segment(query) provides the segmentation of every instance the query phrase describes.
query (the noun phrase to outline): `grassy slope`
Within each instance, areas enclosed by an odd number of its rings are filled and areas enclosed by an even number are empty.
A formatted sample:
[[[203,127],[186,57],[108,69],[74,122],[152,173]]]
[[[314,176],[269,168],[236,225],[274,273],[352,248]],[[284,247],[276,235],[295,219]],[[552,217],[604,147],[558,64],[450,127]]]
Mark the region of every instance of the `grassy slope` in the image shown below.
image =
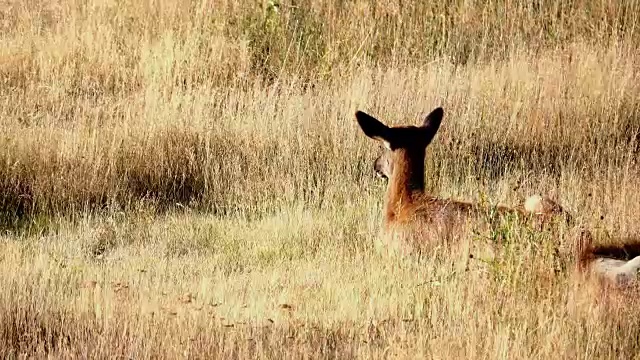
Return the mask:
[[[638,353],[637,311],[615,298],[595,301],[592,287],[576,285],[564,259],[556,255],[552,247],[570,240],[569,229],[539,234],[507,222],[489,232],[461,234],[460,244],[422,259],[386,259],[372,248],[380,219],[383,186],[373,178],[371,168],[378,146],[360,134],[352,114],[362,108],[393,124],[416,122],[418,115],[437,106],[445,107],[445,121],[427,156],[427,187],[437,195],[513,204],[532,192],[552,193],[583,223],[597,230],[602,238],[638,232],[638,148],[640,77],[636,2],[495,2],[491,5],[452,1],[437,5],[372,5],[368,2],[308,1],[256,4],[230,0],[214,3],[111,1],[93,2],[4,2],[0,22],[0,267],[0,355],[73,356],[194,357],[217,354],[222,357],[345,356],[464,358],[502,358],[631,357]],[[497,238],[503,244],[489,261],[480,255]]]

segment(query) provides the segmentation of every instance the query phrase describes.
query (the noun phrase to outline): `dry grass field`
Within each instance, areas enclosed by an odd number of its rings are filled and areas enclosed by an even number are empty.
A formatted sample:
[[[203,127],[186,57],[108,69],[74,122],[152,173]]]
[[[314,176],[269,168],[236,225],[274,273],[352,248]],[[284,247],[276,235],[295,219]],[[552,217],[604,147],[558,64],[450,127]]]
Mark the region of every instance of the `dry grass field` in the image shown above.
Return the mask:
[[[325,0],[216,1],[146,0],[0,0],[0,358],[239,358],[640,359],[640,311],[632,293],[609,293],[575,275],[571,260],[555,250],[571,241],[571,228],[538,231],[507,219],[489,230],[461,234],[459,245],[437,248],[422,257],[385,257],[373,246],[381,223],[385,184],[374,176],[373,161],[381,149],[359,129],[353,114],[362,109],[392,124],[419,123],[419,117],[440,105],[446,110],[442,126],[426,155],[426,188],[437,196],[512,206],[534,192],[551,195],[605,243],[640,232],[640,2],[599,0],[390,2]]]

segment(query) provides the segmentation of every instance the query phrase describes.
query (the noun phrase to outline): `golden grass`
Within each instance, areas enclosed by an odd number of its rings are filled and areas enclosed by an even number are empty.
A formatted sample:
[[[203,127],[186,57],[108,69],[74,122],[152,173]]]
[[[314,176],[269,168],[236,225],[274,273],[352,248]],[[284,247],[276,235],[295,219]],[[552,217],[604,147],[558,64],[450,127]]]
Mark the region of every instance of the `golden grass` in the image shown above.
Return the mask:
[[[640,352],[637,307],[632,296],[604,296],[596,285],[575,280],[570,260],[554,252],[557,245],[570,242],[570,229],[538,233],[508,221],[486,232],[460,234],[461,243],[420,258],[386,258],[377,254],[373,245],[380,223],[384,184],[375,180],[371,167],[378,148],[361,133],[352,114],[360,108],[391,124],[407,124],[437,106],[444,106],[446,118],[427,155],[427,189],[440,196],[513,205],[531,193],[551,194],[582,223],[596,231],[600,242],[637,233],[640,210],[639,178],[640,84],[638,13],[640,2],[559,2],[498,1],[488,4],[464,1],[404,4],[326,0],[247,2],[31,1],[0,2],[0,307],[0,357],[12,357],[309,358],[632,358]]]

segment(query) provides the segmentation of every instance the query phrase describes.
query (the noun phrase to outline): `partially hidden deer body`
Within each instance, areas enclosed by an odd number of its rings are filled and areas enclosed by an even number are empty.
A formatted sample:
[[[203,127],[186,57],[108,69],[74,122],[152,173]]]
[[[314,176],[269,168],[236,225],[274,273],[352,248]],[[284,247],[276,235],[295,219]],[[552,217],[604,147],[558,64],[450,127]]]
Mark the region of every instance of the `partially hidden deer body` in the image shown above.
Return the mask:
[[[640,271],[640,239],[634,238],[618,239],[615,243],[609,244],[594,244],[593,235],[587,230],[582,230],[575,243],[575,249],[573,249],[575,256],[575,261],[577,268],[580,272],[589,276],[593,276],[609,285],[619,288],[640,285],[638,276]]]
[[[384,213],[384,223],[381,236],[382,244],[391,250],[403,253],[409,253],[452,238],[466,226],[475,223],[474,219],[485,218],[489,212],[504,215],[514,214],[523,218],[531,216],[545,218],[564,213],[561,207],[551,200],[538,196],[534,196],[528,199],[524,206],[514,208],[499,206],[491,208],[475,203],[439,198],[425,192],[424,165],[426,149],[438,131],[443,115],[443,108],[437,108],[427,115],[421,126],[388,127],[373,117],[361,111],[356,112],[355,116],[363,132],[369,137],[382,142],[387,150],[384,154],[375,161],[374,168],[377,174],[389,180],[385,198]]]

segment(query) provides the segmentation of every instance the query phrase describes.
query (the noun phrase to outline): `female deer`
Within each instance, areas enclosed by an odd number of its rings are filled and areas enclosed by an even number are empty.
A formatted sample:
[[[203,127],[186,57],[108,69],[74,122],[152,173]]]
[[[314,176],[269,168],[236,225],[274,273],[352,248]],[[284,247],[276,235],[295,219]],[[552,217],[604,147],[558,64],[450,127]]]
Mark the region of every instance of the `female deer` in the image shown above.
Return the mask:
[[[361,111],[356,112],[355,116],[360,127],[367,136],[383,143],[387,152],[377,159],[374,166],[376,173],[389,181],[385,198],[384,223],[382,241],[389,249],[407,253],[421,249],[437,240],[446,240],[470,223],[471,218],[480,218],[487,214],[488,209],[473,203],[439,198],[425,192],[424,175],[424,163],[426,149],[436,135],[443,117],[443,108],[435,108],[425,119],[421,126],[410,126],[388,127],[373,117]],[[562,208],[555,203],[539,196],[535,196],[526,201],[524,209],[517,209],[499,206],[495,209],[497,213],[523,215],[535,214],[545,217],[563,213]]]

